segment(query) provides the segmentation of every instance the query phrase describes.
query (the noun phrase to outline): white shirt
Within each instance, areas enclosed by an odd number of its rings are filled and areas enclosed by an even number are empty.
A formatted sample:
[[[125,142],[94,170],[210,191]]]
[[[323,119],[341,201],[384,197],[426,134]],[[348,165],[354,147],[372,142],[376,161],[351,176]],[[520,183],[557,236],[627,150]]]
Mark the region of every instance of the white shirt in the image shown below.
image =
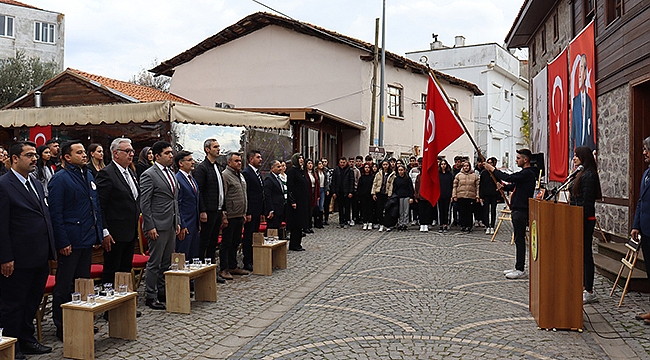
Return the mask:
[[[225,194],[224,193],[222,175],[216,163],[216,161],[213,165],[216,173],[217,175],[217,182],[219,190],[219,199],[218,210],[222,210],[223,208]]]
[[[171,170],[157,162],[155,162],[155,163],[163,173],[165,177],[170,185],[170,189],[172,189],[172,192],[175,192],[176,183],[174,181],[174,176]]]
[[[11,169],[12,171],[21,182],[27,191],[31,193],[31,192],[27,184],[27,180],[29,183],[37,197],[40,201],[40,198],[35,188],[34,183],[29,179],[29,175],[27,178],[23,177],[20,173],[16,172],[12,167]]]

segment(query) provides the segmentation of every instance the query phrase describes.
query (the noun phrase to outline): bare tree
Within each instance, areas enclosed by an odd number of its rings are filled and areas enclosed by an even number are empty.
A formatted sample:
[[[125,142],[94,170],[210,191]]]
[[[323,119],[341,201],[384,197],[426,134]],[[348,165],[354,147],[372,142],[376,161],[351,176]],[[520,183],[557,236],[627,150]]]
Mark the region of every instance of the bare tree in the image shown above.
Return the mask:
[[[136,84],[145,86],[152,87],[165,92],[169,92],[171,78],[167,76],[162,75],[154,77],[152,73],[148,71],[143,67],[140,67],[139,72],[131,78],[130,82]],[[151,63],[151,65],[147,68],[152,68],[156,67],[159,63],[156,57]]]

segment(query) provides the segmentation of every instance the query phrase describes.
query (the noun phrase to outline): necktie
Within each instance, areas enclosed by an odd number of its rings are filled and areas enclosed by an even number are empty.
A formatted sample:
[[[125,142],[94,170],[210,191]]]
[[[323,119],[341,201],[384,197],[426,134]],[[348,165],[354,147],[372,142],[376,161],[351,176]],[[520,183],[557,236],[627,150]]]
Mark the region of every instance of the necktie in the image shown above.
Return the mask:
[[[195,193],[197,192],[197,189],[195,185],[191,175],[189,174],[188,173],[188,178],[191,185]]]
[[[137,199],[138,195],[137,187],[136,186],[133,180],[133,179],[129,173],[128,170],[125,170],[124,173],[123,173],[132,193],[134,199]]]
[[[167,175],[168,179],[170,183],[170,188],[173,195],[175,192],[175,183],[171,174],[169,170],[169,168],[165,167],[165,172]]]
[[[36,199],[40,204],[40,199],[33,187],[32,188],[31,184],[29,180],[26,181],[26,185],[28,189],[28,190]]]
[[[260,182],[261,187],[263,187],[263,182],[261,178],[259,170],[255,170],[256,174],[258,178],[259,184]]]

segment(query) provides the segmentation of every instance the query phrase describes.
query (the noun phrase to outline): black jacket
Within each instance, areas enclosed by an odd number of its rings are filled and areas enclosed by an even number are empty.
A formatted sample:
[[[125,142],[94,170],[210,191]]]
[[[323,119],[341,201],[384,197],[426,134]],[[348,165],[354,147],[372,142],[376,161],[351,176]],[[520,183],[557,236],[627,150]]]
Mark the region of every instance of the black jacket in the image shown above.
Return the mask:
[[[336,194],[338,197],[345,196],[349,194],[354,192],[355,181],[354,180],[354,173],[352,169],[348,166],[341,168],[338,165],[333,172],[331,190],[330,190],[332,194]]]
[[[399,175],[394,177],[393,184],[393,194],[401,198],[414,198],[414,190],[413,183],[410,177],[406,175],[404,177],[400,177]]]
[[[285,205],[284,193],[279,182],[278,181],[276,175],[270,172],[264,180],[264,203],[265,215],[268,215],[269,211],[273,211],[275,216],[283,217],[284,213]]]
[[[575,182],[579,180],[577,193],[573,188],[570,188],[571,195],[570,204],[584,207],[583,215],[585,219],[595,216],[595,203],[597,195],[600,191],[600,182],[597,174],[586,168]]]
[[[200,212],[214,212],[218,211],[219,198],[220,192],[218,186],[217,175],[213,164],[206,156],[205,160],[196,166],[192,174],[200,190],[199,207]],[[217,164],[220,173],[224,170]],[[223,178],[222,180],[222,186],[223,184]]]
[[[255,170],[248,164],[241,172],[244,177],[246,181],[247,197],[248,204],[247,209],[247,215],[258,215],[263,213],[264,209],[264,196],[263,185],[260,181],[256,174]]]
[[[374,178],[374,174],[366,175],[362,174],[359,180],[357,188],[357,195],[361,197],[371,197],[371,192],[373,184]]]
[[[132,192],[123,175],[115,163],[112,161],[98,173],[96,180],[97,188],[100,204],[103,225],[109,231],[115,242],[129,242],[137,238],[138,232],[138,223],[141,210],[139,201],[133,197]],[[137,188],[138,184],[132,171],[127,169],[132,177]]]
[[[448,171],[444,173],[440,172],[439,171],[440,193],[440,199],[451,199],[453,190],[453,183],[455,175],[452,172]]]
[[[514,190],[511,203],[511,210],[528,210],[528,199],[533,197],[537,178],[537,171],[534,167],[529,167],[521,170],[521,171],[511,174],[507,174],[495,169],[493,173],[497,179],[511,183],[505,187],[506,191]]]
[[[485,168],[480,172],[479,193],[479,197],[483,199],[486,198],[492,198],[499,197],[500,195],[495,183],[492,179],[489,172]]]

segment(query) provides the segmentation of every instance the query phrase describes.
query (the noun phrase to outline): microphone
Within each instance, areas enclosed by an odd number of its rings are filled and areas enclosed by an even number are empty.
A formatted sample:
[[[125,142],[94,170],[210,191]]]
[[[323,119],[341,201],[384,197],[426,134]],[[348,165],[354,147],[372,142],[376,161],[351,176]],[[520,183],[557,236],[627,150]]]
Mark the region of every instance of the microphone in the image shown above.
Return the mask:
[[[571,180],[575,178],[578,173],[584,169],[584,167],[583,165],[579,165],[566,179],[565,181]]]

